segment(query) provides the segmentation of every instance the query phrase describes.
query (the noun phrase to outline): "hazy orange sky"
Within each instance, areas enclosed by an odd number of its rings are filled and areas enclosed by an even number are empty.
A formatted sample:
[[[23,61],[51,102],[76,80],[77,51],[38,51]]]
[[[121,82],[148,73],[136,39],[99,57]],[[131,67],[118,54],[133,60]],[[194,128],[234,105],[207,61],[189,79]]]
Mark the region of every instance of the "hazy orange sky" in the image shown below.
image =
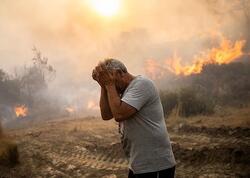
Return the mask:
[[[245,38],[247,30],[245,12],[242,5],[249,6],[250,2],[246,0],[220,0],[216,1],[208,0],[177,0],[173,1],[169,0],[121,0],[121,6],[117,14],[109,17],[105,17],[101,15],[89,4],[88,0],[24,0],[20,1],[12,0],[0,0],[0,67],[10,73],[17,67],[25,64],[30,65],[33,54],[31,48],[35,46],[40,49],[44,56],[48,57],[50,62],[55,68],[57,72],[57,77],[52,88],[70,101],[76,100],[84,97],[86,101],[91,100],[97,101],[99,91],[97,85],[91,79],[91,71],[98,61],[107,57],[112,57],[120,59],[125,63],[130,71],[135,74],[143,74],[145,60],[150,59],[163,60],[177,51],[188,60],[189,57],[212,44],[208,42],[212,37],[216,38],[216,34],[221,33],[231,40]]]

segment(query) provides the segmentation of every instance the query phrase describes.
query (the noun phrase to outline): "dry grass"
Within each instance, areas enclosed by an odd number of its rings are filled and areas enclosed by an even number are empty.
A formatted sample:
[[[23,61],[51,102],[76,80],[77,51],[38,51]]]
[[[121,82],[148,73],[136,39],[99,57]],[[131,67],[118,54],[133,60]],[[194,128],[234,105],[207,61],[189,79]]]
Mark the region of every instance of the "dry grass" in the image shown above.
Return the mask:
[[[237,109],[238,108],[231,108],[227,107],[229,108],[219,108],[217,109],[215,114],[210,116],[197,116],[186,118],[181,117],[175,112],[172,113],[167,120],[167,125],[169,126],[173,126],[181,124],[187,124],[198,127],[203,126],[215,128],[224,127],[222,126],[234,128],[239,127],[246,127],[250,128],[250,107]]]

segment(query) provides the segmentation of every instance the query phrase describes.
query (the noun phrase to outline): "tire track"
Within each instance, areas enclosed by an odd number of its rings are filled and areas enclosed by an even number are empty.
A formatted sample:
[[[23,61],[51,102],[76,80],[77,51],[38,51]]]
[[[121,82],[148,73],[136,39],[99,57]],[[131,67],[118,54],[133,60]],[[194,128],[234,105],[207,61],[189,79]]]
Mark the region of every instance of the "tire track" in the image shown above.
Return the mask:
[[[126,159],[119,157],[116,150],[112,146],[108,153],[102,152],[92,152],[87,149],[82,149],[78,146],[75,146],[75,149],[70,149],[66,147],[61,147],[61,150],[59,144],[56,148],[52,143],[45,141],[46,142],[41,141],[33,140],[28,147],[27,151],[40,152],[48,163],[54,172],[58,175],[62,175],[65,177],[74,175],[77,177],[81,176],[89,177],[86,170],[93,170],[89,172],[101,172],[99,171],[107,172],[111,172],[121,171],[127,169],[127,163]],[[77,176],[77,172],[79,175]]]

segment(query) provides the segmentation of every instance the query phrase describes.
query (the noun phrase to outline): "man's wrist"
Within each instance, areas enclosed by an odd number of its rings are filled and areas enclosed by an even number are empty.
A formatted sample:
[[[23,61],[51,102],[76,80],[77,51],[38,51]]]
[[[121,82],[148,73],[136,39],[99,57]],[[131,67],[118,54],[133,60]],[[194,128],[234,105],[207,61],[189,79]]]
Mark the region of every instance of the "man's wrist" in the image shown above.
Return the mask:
[[[107,90],[108,90],[115,87],[115,84],[113,83],[109,83],[105,84],[106,91]]]

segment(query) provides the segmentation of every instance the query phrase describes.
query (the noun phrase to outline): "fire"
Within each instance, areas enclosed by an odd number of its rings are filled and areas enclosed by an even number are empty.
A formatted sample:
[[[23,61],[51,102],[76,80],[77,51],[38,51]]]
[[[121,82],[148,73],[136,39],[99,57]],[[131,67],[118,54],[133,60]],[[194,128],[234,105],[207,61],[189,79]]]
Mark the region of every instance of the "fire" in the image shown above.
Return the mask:
[[[22,106],[17,106],[14,108],[16,116],[19,117],[23,117],[27,116],[28,112],[28,108],[24,105],[20,105]]]
[[[71,107],[66,107],[65,110],[69,113],[74,113],[75,112],[75,108]]]
[[[242,56],[244,55],[243,48],[246,42],[245,40],[240,40],[235,42],[229,41],[231,40],[224,38],[226,37],[222,37],[221,40],[219,47],[216,48],[214,47],[206,51],[202,52],[193,58],[193,59],[190,65],[183,65],[182,62],[182,58],[177,55],[177,53],[174,53],[173,57],[170,59],[166,59],[163,65],[156,62],[156,61],[152,60],[148,60],[146,63],[146,73],[154,79],[159,78],[165,74],[166,74],[166,69],[169,71],[174,73],[178,75],[187,75],[200,73],[205,65],[208,64],[227,64],[234,61],[238,59]]]
[[[177,53],[175,53],[172,59],[168,60],[165,61],[165,65],[167,65],[167,69],[172,72],[178,75],[189,75],[193,73],[200,73],[202,69],[205,62],[203,62],[203,60],[198,59],[190,65],[185,66],[181,64],[181,57],[178,56]]]
[[[244,54],[242,50],[246,42],[245,40],[236,41],[235,43],[234,43],[227,39],[223,38],[222,42],[221,43],[219,48],[212,48],[210,53],[208,56],[210,60],[212,63],[223,64],[227,64],[235,60],[240,57]]]
[[[90,100],[89,102],[88,100],[87,109],[92,110],[98,110],[99,108],[98,104],[96,102],[92,100]]]
[[[154,60],[152,59],[149,60],[147,60],[145,66],[148,76],[149,75],[154,79],[158,79],[163,77],[165,73],[164,71],[167,69],[163,67],[158,63]]]

